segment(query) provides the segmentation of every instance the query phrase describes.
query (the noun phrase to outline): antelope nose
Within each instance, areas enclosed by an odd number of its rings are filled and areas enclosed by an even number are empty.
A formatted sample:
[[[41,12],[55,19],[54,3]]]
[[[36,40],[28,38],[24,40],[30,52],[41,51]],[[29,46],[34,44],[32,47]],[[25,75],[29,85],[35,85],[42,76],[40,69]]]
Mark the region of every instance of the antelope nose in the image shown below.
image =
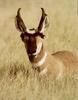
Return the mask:
[[[29,54],[32,54],[36,52],[36,50],[32,50],[31,49],[27,50],[28,55]]]

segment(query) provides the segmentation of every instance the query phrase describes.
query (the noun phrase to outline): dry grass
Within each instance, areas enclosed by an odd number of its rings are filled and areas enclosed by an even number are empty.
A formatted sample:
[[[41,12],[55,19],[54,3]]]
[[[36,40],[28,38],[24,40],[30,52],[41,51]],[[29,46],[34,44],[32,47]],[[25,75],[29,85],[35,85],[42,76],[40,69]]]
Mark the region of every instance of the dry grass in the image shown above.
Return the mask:
[[[40,79],[37,74],[36,72],[35,74],[31,68],[31,64],[29,62],[23,43],[21,41],[19,32],[16,29],[14,23],[14,18],[16,14],[17,9],[21,6],[22,10],[21,12],[25,22],[28,27],[36,27],[38,23],[39,19],[41,15],[40,7],[44,7],[49,16],[50,24],[49,28],[46,31],[46,38],[45,40],[47,41],[48,51],[52,53],[53,52],[60,50],[67,50],[71,51],[77,55],[78,55],[78,22],[77,9],[77,5],[76,0],[30,0],[26,1],[28,0],[0,0],[0,100],[78,100],[78,74],[66,77],[65,77],[61,80],[56,80],[51,77],[50,77],[46,79]]]

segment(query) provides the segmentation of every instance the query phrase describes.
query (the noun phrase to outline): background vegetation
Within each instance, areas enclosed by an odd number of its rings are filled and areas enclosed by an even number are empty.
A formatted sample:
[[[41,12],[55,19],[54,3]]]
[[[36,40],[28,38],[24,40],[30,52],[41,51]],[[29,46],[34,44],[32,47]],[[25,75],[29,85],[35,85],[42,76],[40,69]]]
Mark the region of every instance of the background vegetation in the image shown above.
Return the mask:
[[[46,30],[45,35],[46,33],[45,44],[47,43],[47,50],[51,53],[55,52],[59,50],[67,50],[71,51],[75,54],[78,55],[78,24],[77,5],[77,0],[0,0],[0,100],[78,100],[78,75],[74,75],[66,77],[60,80],[52,79],[54,78],[50,77],[46,79],[39,79],[38,75],[34,73],[31,67],[31,65],[28,59],[24,45],[21,41],[20,37],[20,33],[16,30],[14,22],[14,19],[16,15],[17,10],[20,6],[22,8],[21,13],[27,27],[31,28],[33,27],[37,27],[41,15],[41,11],[40,8],[43,7],[44,7],[48,15],[50,25],[48,29]]]

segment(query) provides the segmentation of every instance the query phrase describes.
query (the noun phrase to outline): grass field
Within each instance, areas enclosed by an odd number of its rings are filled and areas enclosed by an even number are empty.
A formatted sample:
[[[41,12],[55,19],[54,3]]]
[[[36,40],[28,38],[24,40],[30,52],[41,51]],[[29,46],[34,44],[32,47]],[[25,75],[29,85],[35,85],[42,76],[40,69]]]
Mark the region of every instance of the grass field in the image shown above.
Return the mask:
[[[41,15],[41,11],[40,9],[41,7],[45,8],[46,11],[48,15],[50,25],[49,26],[45,33],[46,34],[45,43],[46,44],[48,49],[47,50],[51,53],[61,50],[67,50],[71,51],[75,54],[78,55],[78,24],[77,5],[77,0],[27,0],[0,0],[0,100],[78,100],[78,74],[76,75],[69,76],[62,78],[64,79],[59,80],[53,79],[55,78],[50,77],[45,80],[46,79],[41,79],[39,78],[37,73],[34,73],[31,67],[31,65],[28,59],[24,45],[21,41],[20,37],[20,33],[16,30],[14,22],[14,19],[16,15],[17,9],[21,7],[22,8],[21,13],[27,27],[28,26],[29,28],[36,27],[37,27]]]

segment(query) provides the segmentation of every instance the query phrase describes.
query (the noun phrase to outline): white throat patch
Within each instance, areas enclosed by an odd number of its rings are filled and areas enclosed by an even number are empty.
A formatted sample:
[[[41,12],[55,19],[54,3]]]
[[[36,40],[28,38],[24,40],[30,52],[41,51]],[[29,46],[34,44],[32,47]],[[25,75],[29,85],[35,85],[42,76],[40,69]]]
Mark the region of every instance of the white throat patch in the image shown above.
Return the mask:
[[[39,62],[35,63],[32,63],[32,65],[34,68],[39,67],[44,64],[45,61],[47,56],[47,52],[45,52],[44,56],[42,58]]]

